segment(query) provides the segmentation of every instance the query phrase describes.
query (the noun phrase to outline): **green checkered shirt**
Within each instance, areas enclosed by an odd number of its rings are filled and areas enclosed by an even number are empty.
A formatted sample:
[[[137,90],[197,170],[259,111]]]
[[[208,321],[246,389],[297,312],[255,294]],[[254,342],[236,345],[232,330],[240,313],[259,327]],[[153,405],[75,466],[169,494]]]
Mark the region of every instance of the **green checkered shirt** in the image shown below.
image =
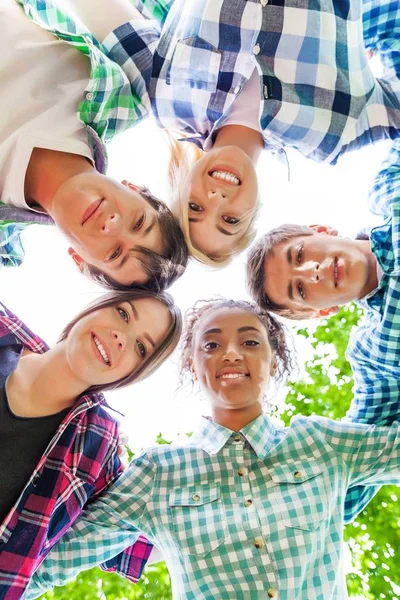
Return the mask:
[[[156,446],[134,460],[117,482],[79,518],[46,558],[33,580],[28,598],[36,597],[39,592],[64,583],[79,572],[114,556],[131,543],[137,527],[162,551],[171,575],[174,600],[246,600],[274,598],[281,600],[343,600],[347,597],[343,559],[343,505],[348,487],[360,484],[367,485],[400,482],[400,427],[397,423],[388,428],[337,422],[322,418],[295,417],[289,428],[276,428],[264,413],[237,434],[205,418],[200,429],[187,446]]]

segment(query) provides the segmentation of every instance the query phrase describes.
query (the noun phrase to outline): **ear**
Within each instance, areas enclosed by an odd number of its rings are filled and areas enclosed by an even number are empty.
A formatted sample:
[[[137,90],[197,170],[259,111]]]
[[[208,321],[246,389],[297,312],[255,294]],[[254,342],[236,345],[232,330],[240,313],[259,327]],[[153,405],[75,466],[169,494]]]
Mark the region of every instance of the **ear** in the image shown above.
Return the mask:
[[[275,359],[273,359],[271,363],[270,370],[270,375],[271,377],[275,377],[277,372],[277,364]]]
[[[197,375],[194,366],[192,358],[190,358],[189,361],[189,366],[190,370],[193,380],[193,381],[197,381]]]
[[[140,192],[141,188],[140,186],[137,186],[131,183],[126,180],[124,180],[120,183],[125,186],[134,191],[139,192]]]
[[[336,314],[339,310],[339,306],[333,306],[333,307],[322,309],[317,310],[315,316],[320,318],[327,317],[333,314]]]
[[[76,253],[72,247],[69,247],[68,249],[68,253],[72,258],[76,265],[79,271],[82,272],[84,261],[84,260],[80,255]]]
[[[328,235],[334,236],[338,236],[338,231],[334,228],[326,225],[318,224],[310,224],[312,225],[308,225],[308,227],[318,233],[324,233]]]

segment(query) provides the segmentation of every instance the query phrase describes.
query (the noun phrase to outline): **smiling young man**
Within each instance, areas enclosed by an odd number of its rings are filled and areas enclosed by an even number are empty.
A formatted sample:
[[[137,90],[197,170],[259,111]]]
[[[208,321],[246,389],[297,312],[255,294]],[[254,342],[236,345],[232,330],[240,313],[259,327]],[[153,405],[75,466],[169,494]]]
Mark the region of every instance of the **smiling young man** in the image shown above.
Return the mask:
[[[261,306],[291,319],[301,319],[328,315],[336,311],[339,305],[356,300],[365,308],[365,317],[352,334],[346,354],[352,368],[355,382],[352,406],[346,418],[358,422],[386,424],[400,418],[399,398],[400,393],[400,145],[397,141],[392,147],[370,191],[370,209],[383,218],[382,224],[371,229],[369,234],[355,240],[339,237],[334,229],[322,226],[285,225],[266,233],[250,252],[247,265],[247,280],[250,294]]]
[[[148,111],[144,101],[136,95],[121,67],[108,57],[106,47],[95,39],[80,22],[66,15],[49,0],[40,3],[35,0],[3,0],[0,9],[0,22],[7,23],[0,41],[1,90],[0,101],[4,114],[9,114],[12,105],[12,118],[3,120],[0,130],[0,222],[1,264],[15,266],[23,260],[23,249],[18,235],[28,222],[55,223],[71,243],[70,253],[81,270],[107,287],[125,288],[137,284],[145,284],[158,289],[171,284],[183,271],[187,262],[187,249],[177,221],[164,203],[153,197],[147,189],[124,182],[120,184],[105,176],[107,160],[105,144],[118,133],[137,123]],[[110,27],[120,25],[117,14],[110,18]]]

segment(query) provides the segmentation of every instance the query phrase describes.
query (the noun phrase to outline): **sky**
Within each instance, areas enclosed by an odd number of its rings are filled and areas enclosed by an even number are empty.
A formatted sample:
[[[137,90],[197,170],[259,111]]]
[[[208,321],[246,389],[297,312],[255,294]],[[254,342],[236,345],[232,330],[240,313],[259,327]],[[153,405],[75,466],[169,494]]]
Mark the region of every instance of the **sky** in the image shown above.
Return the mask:
[[[293,151],[288,153],[290,168],[290,181],[287,167],[267,153],[263,154],[258,167],[262,206],[258,223],[259,234],[272,227],[288,222],[329,224],[336,227],[341,235],[354,236],[360,227],[377,222],[368,211],[367,197],[369,187],[388,148],[387,142],[344,156],[335,167],[318,164]],[[80,274],[67,254],[68,243],[54,227],[33,225],[24,234],[26,258],[21,268],[1,269],[0,276],[1,301],[7,306],[35,332],[52,345],[65,324],[88,303],[101,293],[101,289]],[[125,414],[123,425],[133,449],[137,451],[153,443],[158,433],[162,432],[167,439],[176,441],[186,439],[185,433],[193,431],[199,414],[208,408],[191,387],[183,387],[177,392],[179,355],[175,353],[151,378],[123,390],[106,394],[109,404]],[[168,152],[163,133],[149,119],[114,140],[109,146],[109,175],[118,180],[127,179],[136,184],[148,186],[159,198],[167,198],[166,176]],[[225,269],[214,271],[191,261],[186,272],[169,290],[182,310],[186,310],[197,300],[219,295],[235,298],[248,298],[244,284],[245,253]],[[310,351],[305,344],[298,347],[300,364]]]

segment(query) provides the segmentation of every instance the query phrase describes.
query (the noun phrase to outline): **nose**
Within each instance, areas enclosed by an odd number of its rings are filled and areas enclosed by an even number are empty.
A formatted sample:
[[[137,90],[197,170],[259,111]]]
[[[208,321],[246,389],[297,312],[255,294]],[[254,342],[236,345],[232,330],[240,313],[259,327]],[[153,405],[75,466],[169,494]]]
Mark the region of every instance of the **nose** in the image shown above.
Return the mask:
[[[105,234],[113,234],[120,231],[122,222],[120,215],[117,213],[108,214],[101,224],[101,231]]]
[[[120,331],[116,330],[112,330],[111,333],[112,340],[114,341],[114,344],[117,348],[119,352],[123,352],[125,350],[126,344],[126,338],[124,334]]]
[[[213,187],[208,191],[207,196],[208,194],[208,199],[213,201],[216,202],[220,201],[221,202],[228,198],[228,196],[225,191],[222,190],[216,187]]]
[[[230,344],[226,349],[223,356],[223,361],[230,362],[241,361],[243,357],[240,348],[235,344]]]
[[[320,263],[316,261],[307,261],[301,265],[300,270],[301,274],[310,282],[315,283],[319,282],[322,278],[322,271],[320,268]]]

